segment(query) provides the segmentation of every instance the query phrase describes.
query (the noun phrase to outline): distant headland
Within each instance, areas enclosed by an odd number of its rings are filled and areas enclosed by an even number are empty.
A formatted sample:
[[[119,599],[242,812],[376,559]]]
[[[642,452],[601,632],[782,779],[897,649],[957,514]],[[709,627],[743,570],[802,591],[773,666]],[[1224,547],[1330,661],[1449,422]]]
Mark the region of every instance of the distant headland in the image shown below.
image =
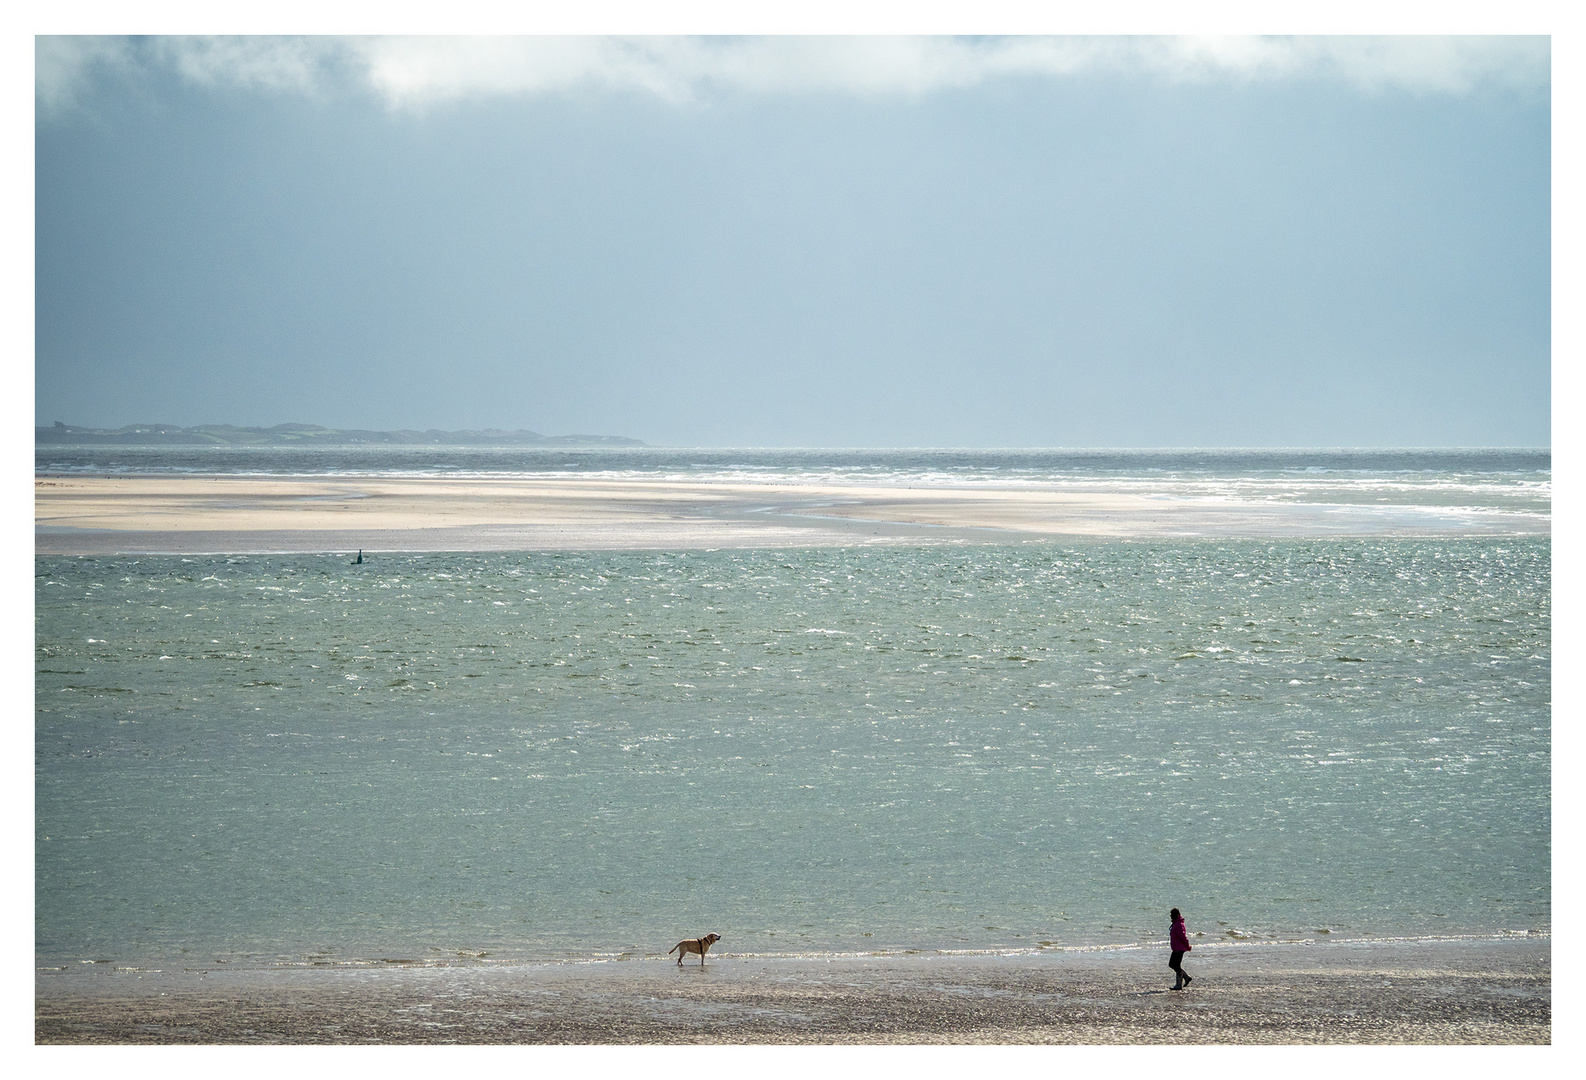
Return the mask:
[[[638,439],[604,435],[581,435],[545,436],[532,431],[491,429],[455,431],[425,430],[376,431],[357,429],[336,429],[316,425],[287,423],[268,427],[248,427],[219,424],[185,427],[169,424],[130,424],[113,430],[69,425],[57,421],[50,427],[35,427],[35,445],[68,445],[267,446],[427,445],[450,446],[615,446],[630,447],[647,445]]]

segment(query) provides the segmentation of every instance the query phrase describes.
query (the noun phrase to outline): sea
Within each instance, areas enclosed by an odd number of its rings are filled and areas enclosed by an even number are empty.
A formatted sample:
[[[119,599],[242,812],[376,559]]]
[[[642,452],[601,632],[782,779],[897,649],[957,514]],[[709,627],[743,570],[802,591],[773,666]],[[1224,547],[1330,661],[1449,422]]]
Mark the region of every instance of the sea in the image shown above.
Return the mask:
[[[729,956],[993,953],[1161,944],[1174,906],[1198,940],[1281,942],[1551,933],[1551,460],[1548,450],[1094,451],[42,447],[36,474],[425,475],[568,474],[1036,488],[1289,505],[1385,506],[1429,523],[1414,535],[1356,533],[1312,538],[1041,539],[792,549],[368,553],[360,566],[341,553],[91,557],[35,557],[35,950],[38,967],[146,969],[661,958],[678,939],[716,932]]]

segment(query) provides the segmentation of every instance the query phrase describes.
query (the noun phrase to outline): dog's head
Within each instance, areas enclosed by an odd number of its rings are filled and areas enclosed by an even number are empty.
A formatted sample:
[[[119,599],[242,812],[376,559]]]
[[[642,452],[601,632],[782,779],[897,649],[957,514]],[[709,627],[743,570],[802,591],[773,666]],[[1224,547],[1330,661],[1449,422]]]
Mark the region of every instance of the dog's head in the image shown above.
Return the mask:
[[[711,933],[705,936],[701,939],[702,943],[707,947],[713,944],[720,939],[719,934]]]

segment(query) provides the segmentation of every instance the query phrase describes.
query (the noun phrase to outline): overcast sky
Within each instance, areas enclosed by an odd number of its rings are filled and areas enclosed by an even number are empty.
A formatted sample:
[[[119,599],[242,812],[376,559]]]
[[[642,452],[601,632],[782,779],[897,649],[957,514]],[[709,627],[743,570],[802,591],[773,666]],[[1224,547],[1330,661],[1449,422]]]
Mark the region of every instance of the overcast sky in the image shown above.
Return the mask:
[[[39,39],[37,49],[35,418],[84,425],[306,422],[361,428],[527,428],[550,434],[619,434],[670,445],[945,446],[1549,445],[1550,65],[1547,39],[362,39]]]

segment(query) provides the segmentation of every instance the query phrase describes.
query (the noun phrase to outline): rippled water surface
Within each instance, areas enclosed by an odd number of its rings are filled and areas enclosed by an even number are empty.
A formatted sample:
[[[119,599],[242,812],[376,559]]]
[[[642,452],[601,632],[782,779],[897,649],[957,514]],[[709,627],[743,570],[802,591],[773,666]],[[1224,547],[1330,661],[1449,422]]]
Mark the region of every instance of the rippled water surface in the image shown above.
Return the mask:
[[[1550,541],[1453,539],[1061,544],[1010,547],[381,556],[355,567],[339,556],[36,559],[36,943],[40,963],[559,956],[659,952],[681,937],[715,929],[729,952],[1072,945],[1159,939],[1172,904],[1206,935],[1400,935],[1550,928]]]

